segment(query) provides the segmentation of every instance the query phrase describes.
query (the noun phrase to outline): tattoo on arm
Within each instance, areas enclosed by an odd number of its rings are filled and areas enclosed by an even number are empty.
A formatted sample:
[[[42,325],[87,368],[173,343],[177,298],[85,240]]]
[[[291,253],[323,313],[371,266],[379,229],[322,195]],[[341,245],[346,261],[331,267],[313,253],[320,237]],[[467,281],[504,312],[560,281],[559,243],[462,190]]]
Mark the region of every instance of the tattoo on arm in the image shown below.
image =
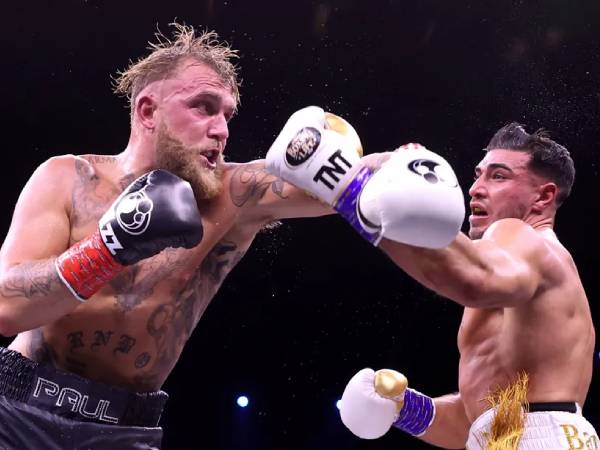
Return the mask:
[[[278,196],[283,199],[288,198],[283,193],[284,184],[283,180],[268,173],[264,168],[253,165],[242,165],[234,170],[230,186],[230,196],[235,206],[242,207],[250,200],[257,200],[262,199],[269,188]]]
[[[23,263],[8,270],[0,285],[0,294],[6,298],[23,297],[30,299],[42,298],[48,295],[57,285],[62,285],[55,269],[53,260]]]

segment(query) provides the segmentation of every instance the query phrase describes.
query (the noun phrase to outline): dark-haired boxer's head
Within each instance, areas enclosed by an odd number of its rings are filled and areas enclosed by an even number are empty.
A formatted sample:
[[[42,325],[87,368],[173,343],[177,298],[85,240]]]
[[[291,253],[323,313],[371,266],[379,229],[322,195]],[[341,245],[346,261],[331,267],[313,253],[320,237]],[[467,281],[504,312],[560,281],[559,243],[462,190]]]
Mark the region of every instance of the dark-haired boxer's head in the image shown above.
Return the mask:
[[[527,133],[523,127],[516,123],[511,123],[502,128],[495,134],[486,148],[486,155],[475,169],[475,180],[469,191],[471,198],[471,208],[469,237],[478,240],[492,223],[503,218],[516,218],[531,222],[544,217],[553,217],[557,209],[568,196],[574,181],[575,172],[573,162],[566,148],[551,140],[543,130],[539,130],[532,134]]]

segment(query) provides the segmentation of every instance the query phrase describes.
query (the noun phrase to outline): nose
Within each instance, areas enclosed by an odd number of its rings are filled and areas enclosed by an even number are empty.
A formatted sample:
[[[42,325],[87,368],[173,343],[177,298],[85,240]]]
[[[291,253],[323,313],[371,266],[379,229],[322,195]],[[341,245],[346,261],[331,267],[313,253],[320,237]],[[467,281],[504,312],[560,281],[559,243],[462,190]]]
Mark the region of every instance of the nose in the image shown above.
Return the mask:
[[[225,141],[228,137],[229,134],[228,129],[228,124],[223,114],[218,114],[213,117],[209,127],[208,136],[221,142]]]
[[[479,177],[475,179],[468,192],[472,199],[473,198],[480,198],[484,196],[485,194],[485,185],[483,179],[482,181],[482,176]]]

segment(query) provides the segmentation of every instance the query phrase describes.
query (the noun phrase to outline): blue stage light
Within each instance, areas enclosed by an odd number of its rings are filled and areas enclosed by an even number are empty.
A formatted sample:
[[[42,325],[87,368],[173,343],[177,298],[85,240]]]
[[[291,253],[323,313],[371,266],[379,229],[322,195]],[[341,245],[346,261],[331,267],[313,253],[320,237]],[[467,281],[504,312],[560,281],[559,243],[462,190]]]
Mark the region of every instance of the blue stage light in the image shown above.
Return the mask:
[[[341,400],[339,400],[336,402],[336,406],[339,411],[341,408]]]
[[[242,395],[237,398],[237,403],[240,407],[245,408],[249,403],[249,399],[245,396]]]

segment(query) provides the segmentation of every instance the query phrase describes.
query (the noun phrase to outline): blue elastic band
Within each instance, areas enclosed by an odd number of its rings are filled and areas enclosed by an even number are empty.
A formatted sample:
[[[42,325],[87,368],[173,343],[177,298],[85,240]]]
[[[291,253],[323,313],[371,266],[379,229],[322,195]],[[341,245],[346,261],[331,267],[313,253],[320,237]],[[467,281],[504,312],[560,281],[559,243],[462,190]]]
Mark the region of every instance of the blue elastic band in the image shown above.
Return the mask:
[[[435,406],[432,398],[412,389],[408,388],[405,392],[404,399],[404,404],[399,414],[398,418],[393,425],[398,428],[414,436],[421,436],[431,424],[435,415]]]
[[[341,216],[345,218],[356,231],[366,240],[373,244],[379,240],[379,232],[371,233],[365,230],[361,225],[358,217],[357,208],[357,202],[363,187],[374,173],[367,167],[362,167],[341,195],[335,205],[335,208]]]

